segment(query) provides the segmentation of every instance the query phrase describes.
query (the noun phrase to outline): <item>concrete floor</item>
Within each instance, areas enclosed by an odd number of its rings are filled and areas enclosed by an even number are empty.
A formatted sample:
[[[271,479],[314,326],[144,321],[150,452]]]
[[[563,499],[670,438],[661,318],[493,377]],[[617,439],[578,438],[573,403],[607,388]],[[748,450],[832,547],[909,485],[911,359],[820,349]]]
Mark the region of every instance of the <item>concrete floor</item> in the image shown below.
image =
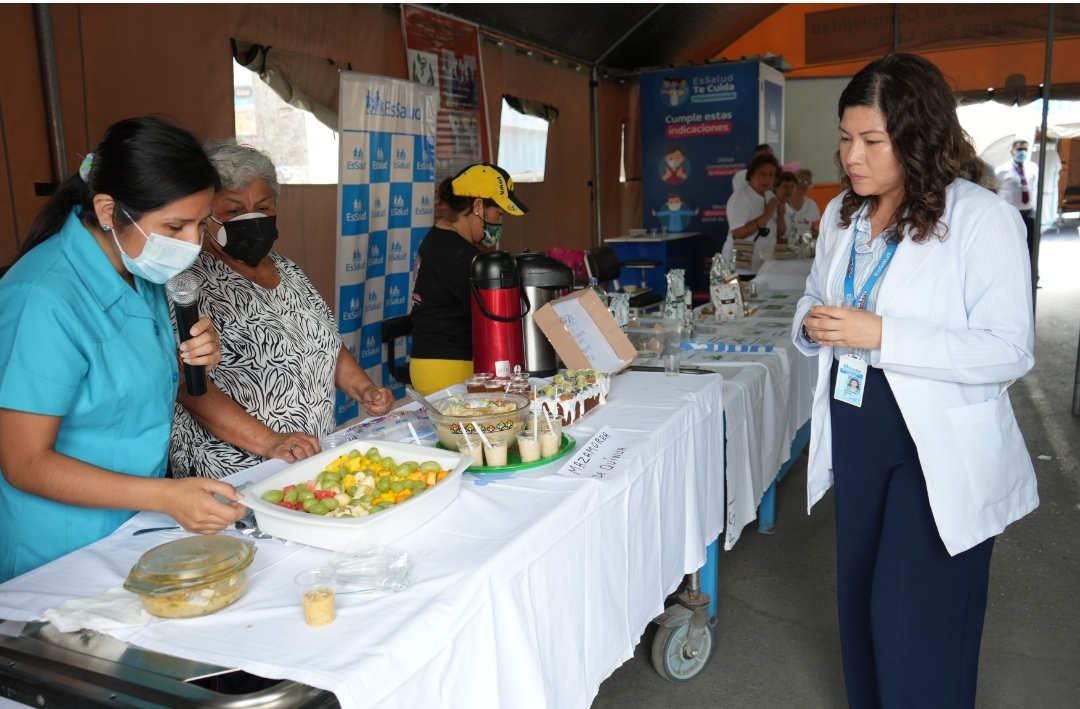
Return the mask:
[[[1080,237],[1075,229],[1044,233],[1041,245],[1041,285],[1037,297],[1036,367],[1009,391],[1039,478],[1041,507],[998,537],[994,552],[979,677],[977,709],[1080,708],[1080,418],[1070,414],[1080,323]],[[748,527],[733,551],[721,554],[719,625],[714,632],[715,646],[708,666],[693,681],[678,685],[666,682],[653,670],[649,656],[655,628],[650,626],[632,658],[603,683],[592,709],[756,708],[839,709],[846,707],[837,627],[833,503],[831,491],[808,517],[805,512],[806,453],[779,487],[777,532],[767,537]]]

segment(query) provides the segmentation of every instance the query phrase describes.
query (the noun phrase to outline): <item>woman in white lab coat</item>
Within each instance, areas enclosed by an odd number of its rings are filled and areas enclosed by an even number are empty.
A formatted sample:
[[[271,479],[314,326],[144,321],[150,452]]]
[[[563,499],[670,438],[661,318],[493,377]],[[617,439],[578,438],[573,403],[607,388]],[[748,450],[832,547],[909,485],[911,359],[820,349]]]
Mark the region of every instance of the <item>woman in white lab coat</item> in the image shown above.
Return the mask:
[[[974,708],[978,659],[994,535],[1038,506],[1036,479],[1005,388],[1033,366],[1033,313],[1023,225],[1016,211],[979,183],[984,168],[958,122],[954,96],[936,66],[918,56],[895,54],[869,64],[856,75],[840,97],[838,162],[846,190],[825,209],[815,262],[793,323],[793,341],[806,355],[819,355],[819,379],[814,398],[808,479],[808,507],[835,484],[839,610],[842,654],[850,709],[902,707]]]

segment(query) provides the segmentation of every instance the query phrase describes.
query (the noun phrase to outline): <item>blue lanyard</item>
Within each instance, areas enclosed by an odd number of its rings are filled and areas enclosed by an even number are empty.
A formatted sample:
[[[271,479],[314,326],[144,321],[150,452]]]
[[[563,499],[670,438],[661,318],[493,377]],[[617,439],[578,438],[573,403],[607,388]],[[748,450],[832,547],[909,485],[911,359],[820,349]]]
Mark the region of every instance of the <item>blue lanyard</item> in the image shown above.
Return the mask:
[[[844,284],[844,296],[846,301],[853,303],[854,307],[865,309],[870,294],[877,282],[883,274],[891,260],[899,244],[899,240],[889,241],[883,254],[865,283],[858,299],[855,298],[854,289],[856,254],[855,239],[853,238],[848,266]],[[886,238],[884,232],[878,238]],[[856,224],[856,233],[858,229]]]

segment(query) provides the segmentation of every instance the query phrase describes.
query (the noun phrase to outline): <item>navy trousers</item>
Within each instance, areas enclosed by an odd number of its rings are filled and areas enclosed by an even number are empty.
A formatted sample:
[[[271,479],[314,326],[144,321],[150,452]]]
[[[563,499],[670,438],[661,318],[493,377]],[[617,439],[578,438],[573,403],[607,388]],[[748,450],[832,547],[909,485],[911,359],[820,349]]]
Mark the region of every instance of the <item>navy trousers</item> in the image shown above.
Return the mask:
[[[850,709],[974,709],[978,662],[985,611],[993,537],[957,556],[950,556],[941,540],[934,521],[916,447],[882,370],[869,368],[861,408],[831,399],[837,546],[839,622],[845,681]],[[837,363],[833,363],[830,396],[837,377]]]

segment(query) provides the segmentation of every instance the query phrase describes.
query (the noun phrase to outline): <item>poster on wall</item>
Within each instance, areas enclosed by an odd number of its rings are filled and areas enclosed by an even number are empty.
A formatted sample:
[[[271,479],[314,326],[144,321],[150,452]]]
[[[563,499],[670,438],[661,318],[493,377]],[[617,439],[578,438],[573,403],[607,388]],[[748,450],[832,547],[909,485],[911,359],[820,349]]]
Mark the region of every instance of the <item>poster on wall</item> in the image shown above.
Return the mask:
[[[402,19],[410,81],[437,89],[439,104],[436,147],[436,181],[454,175],[468,165],[483,161],[490,162],[490,147],[485,94],[483,88],[479,30],[476,25],[414,5],[402,4]]]
[[[782,155],[782,82],[777,96],[767,92],[763,75],[769,69],[757,62],[737,62],[667,70],[643,74],[640,79],[643,206],[643,228],[671,233],[700,232],[697,251],[701,257],[718,253],[727,234],[726,203],[732,192],[732,176],[747,166],[757,144],[769,141],[778,155]],[[765,106],[771,107],[776,121],[771,125],[767,122]]]
[[[435,137],[438,97],[435,88],[408,81],[351,72],[341,72],[339,116],[340,154],[338,215],[339,219],[335,309],[343,342],[374,382],[390,387],[398,399],[404,396],[404,386],[392,378],[381,340],[381,320],[406,314],[411,301],[412,273],[420,241],[434,222]],[[359,404],[338,391],[336,422],[340,425],[360,415]]]

